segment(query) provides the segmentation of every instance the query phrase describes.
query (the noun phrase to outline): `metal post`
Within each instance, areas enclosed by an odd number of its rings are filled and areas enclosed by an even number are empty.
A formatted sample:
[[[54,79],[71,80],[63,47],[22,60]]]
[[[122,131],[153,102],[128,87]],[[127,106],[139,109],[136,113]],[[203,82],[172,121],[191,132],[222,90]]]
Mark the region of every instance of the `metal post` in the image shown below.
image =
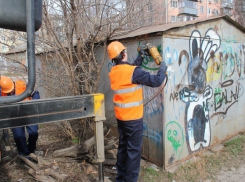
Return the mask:
[[[99,178],[99,182],[104,182],[104,177],[103,168],[103,164],[104,163],[100,162],[98,164],[98,170]]]
[[[95,139],[96,145],[95,143],[96,147],[96,156],[98,164],[98,170],[99,178],[99,182],[104,182],[103,165],[104,159],[105,161],[104,146],[104,139],[103,122],[101,121],[96,121],[95,124]]]
[[[104,182],[103,165],[104,159],[105,161],[104,143],[104,137],[103,120],[107,119],[105,117],[104,99],[104,95],[102,94],[94,94],[94,104],[95,120],[95,124],[94,131],[95,137],[96,153],[96,157],[98,164],[98,170],[99,178],[99,182]]]

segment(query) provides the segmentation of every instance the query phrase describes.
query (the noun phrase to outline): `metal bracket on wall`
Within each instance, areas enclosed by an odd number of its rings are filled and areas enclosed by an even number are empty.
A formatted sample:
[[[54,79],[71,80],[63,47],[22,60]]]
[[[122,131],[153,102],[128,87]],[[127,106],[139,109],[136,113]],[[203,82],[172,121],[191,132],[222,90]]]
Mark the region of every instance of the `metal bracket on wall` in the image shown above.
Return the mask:
[[[64,97],[47,99],[40,99],[21,102],[4,105],[0,105],[0,129],[4,129],[37,124],[47,123],[68,120],[83,118],[91,117],[95,117],[95,130],[94,132],[96,141],[96,152],[97,160],[99,167],[99,181],[104,181],[103,170],[103,163],[105,159],[104,150],[104,141],[103,124],[103,120],[105,120],[104,95],[99,93],[95,94],[85,95]]]

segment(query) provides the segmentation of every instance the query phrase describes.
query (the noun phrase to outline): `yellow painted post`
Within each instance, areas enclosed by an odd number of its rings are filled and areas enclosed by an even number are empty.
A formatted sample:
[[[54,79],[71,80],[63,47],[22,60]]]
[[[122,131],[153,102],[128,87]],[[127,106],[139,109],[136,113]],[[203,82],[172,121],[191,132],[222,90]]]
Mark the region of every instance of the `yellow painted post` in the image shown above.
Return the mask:
[[[105,161],[104,142],[104,137],[103,124],[103,120],[105,120],[105,114],[104,99],[104,95],[102,94],[94,94],[94,101],[95,127],[94,126],[95,130],[94,132],[95,134],[96,154],[96,159],[98,163],[99,181],[102,182],[104,181],[103,168],[103,162]]]

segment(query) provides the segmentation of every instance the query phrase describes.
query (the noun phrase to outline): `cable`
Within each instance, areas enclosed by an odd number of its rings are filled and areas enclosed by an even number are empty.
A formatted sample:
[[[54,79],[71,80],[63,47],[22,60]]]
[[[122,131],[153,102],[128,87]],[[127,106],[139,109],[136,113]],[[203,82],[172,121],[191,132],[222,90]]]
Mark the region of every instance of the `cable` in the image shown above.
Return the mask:
[[[159,95],[161,92],[165,87],[168,81],[168,77],[166,73],[166,79],[165,83],[161,89],[156,93],[158,94],[156,94],[148,101],[142,106],[145,107],[145,105],[146,105]]]

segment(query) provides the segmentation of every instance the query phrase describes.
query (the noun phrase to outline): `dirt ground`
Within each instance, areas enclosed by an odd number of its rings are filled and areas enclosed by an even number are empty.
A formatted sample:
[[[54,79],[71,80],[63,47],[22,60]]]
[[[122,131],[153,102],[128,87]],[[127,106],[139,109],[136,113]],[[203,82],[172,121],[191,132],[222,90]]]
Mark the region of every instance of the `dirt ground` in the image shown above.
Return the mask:
[[[46,160],[46,159],[52,163],[51,167],[56,173],[63,174],[68,176],[65,181],[78,182],[86,182],[95,181],[98,177],[97,169],[97,165],[90,165],[84,161],[78,159],[70,158],[54,158],[52,155],[55,150],[66,148],[75,145],[68,138],[60,129],[55,123],[39,125],[39,137],[36,151],[36,155],[40,156]],[[11,145],[11,151],[5,151],[4,143],[1,138],[1,142],[2,160],[0,163],[0,182],[32,182],[36,181],[32,176],[28,174],[28,170],[25,164],[21,159],[17,157],[17,151],[13,139],[11,130],[9,130]],[[115,174],[105,172],[105,176],[107,176],[113,179]],[[0,129],[0,137],[2,138],[2,132]],[[110,172],[114,172],[113,170]]]
[[[36,154],[51,162],[50,168],[58,174],[66,176],[66,182],[92,182],[97,181],[98,177],[98,172],[97,165],[91,165],[82,160],[71,158],[54,158],[52,155],[55,150],[66,148],[74,145],[70,139],[65,135],[55,123],[45,124],[39,127],[39,136]],[[11,147],[11,151],[5,151],[4,143],[2,139],[0,145],[2,153],[2,160],[0,163],[0,182],[32,182],[36,181],[34,177],[28,174],[28,169],[25,164],[21,159],[17,157],[17,151],[13,139],[11,131],[10,130]],[[245,176],[245,157],[234,157],[230,159],[232,164],[222,165],[221,169],[216,169],[217,171],[214,176],[212,176],[205,178],[199,178],[198,181],[211,182],[211,181],[224,182],[240,182],[244,181],[243,177]],[[153,166],[152,170],[156,170],[155,169],[154,165],[144,160],[142,160],[140,176],[138,182],[157,182],[161,181],[182,182],[181,178],[178,178],[178,174],[174,177],[172,179],[170,173],[167,172],[160,168],[153,173],[145,170]],[[105,177],[110,179],[111,181],[115,181],[115,177],[116,173],[115,166],[104,166],[104,173]],[[43,166],[40,170],[40,175],[45,169]],[[0,137],[2,137],[2,131],[0,131]],[[45,180],[48,182],[52,182],[52,180]],[[61,181],[59,180],[53,180],[56,181]],[[245,142],[244,147],[245,149]]]
[[[230,168],[224,168],[220,171],[216,177],[217,178],[217,182],[244,182],[245,180],[244,178],[245,174],[245,167],[244,160],[242,164],[241,162],[241,165],[237,168],[233,167],[229,169]]]

